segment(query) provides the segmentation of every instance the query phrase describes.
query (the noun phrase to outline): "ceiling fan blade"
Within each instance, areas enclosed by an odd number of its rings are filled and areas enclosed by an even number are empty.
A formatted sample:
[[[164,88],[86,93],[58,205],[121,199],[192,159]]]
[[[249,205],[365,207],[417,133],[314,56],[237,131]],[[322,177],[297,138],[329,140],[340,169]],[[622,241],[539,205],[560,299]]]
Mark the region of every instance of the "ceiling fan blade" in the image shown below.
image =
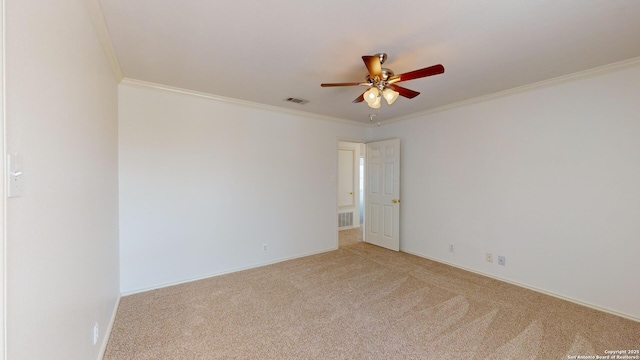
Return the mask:
[[[352,103],[356,103],[363,102],[364,100],[364,93],[362,93],[359,97],[352,101]]]
[[[382,71],[382,69],[379,56],[362,56],[362,58],[368,70],[371,77],[374,78],[381,75]]]
[[[405,73],[393,76],[388,82],[391,84],[403,81],[406,81],[426,77],[444,73],[444,69],[443,65],[439,64],[425,68]]]
[[[389,86],[399,93],[399,95],[410,99],[414,98],[420,94],[419,92],[402,87],[394,84],[394,85]]]
[[[355,86],[362,85],[364,83],[359,82],[353,82],[349,83],[325,83],[321,84],[321,87],[330,87],[349,86]]]

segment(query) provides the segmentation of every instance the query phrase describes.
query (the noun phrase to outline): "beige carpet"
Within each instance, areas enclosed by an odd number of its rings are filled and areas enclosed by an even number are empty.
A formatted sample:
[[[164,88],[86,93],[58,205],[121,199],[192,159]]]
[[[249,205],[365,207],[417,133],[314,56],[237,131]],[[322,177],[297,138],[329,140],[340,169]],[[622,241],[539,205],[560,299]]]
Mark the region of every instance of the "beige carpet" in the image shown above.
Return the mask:
[[[349,246],[350,245],[354,245],[362,242],[363,240],[362,232],[362,228],[356,228],[354,229],[343,230],[339,231],[339,247]]]
[[[605,350],[640,349],[640,323],[611,315],[411,255],[389,251],[358,241],[331,252],[121,298],[113,330],[106,350],[105,359],[567,359],[569,355],[579,356],[604,355]]]

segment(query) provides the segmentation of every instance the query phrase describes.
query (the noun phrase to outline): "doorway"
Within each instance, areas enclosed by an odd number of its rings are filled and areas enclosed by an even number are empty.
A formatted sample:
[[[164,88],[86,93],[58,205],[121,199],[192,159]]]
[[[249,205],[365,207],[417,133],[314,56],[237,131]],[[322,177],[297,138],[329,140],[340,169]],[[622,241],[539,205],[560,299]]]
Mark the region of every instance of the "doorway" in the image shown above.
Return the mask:
[[[337,209],[338,243],[339,247],[351,245],[364,241],[364,220],[366,213],[364,210],[364,190],[365,184],[364,173],[366,146],[363,142],[338,141],[338,161],[337,184],[338,200]]]
[[[395,251],[400,251],[400,139],[395,138],[386,140],[371,142],[366,144],[346,141],[338,141],[338,202],[337,206],[338,234],[338,247],[355,243],[365,242]],[[360,157],[366,158],[363,162]],[[361,197],[365,202],[360,201]]]

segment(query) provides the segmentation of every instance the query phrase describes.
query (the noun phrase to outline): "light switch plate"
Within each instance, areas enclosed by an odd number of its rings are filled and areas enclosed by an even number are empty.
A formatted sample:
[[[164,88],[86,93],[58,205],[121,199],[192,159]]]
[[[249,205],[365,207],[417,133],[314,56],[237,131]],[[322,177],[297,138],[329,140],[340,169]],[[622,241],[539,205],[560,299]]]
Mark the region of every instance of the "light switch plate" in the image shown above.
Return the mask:
[[[21,155],[12,154],[8,154],[7,164],[8,168],[7,175],[7,196],[11,198],[12,197],[17,197],[22,195],[23,188],[22,157]]]

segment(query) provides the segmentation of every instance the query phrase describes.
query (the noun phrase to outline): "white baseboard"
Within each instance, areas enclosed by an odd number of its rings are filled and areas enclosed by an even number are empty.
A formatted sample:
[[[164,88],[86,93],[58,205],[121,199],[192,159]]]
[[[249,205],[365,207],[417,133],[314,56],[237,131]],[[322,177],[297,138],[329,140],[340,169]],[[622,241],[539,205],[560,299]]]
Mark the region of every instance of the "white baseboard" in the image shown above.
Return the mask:
[[[547,291],[542,289],[499,277],[476,270],[448,262],[410,251],[401,248],[400,251],[423,258],[457,268],[507,283],[534,291],[583,306],[593,309],[628,319],[633,321],[640,322],[640,318],[613,310],[605,308],[586,302]]]
[[[117,313],[119,307],[119,303],[121,298],[121,295],[119,295],[116,301],[112,314],[111,318],[108,325],[106,329],[105,335],[102,342],[98,356],[98,360],[102,360],[104,356],[107,346],[115,321]]]
[[[182,284],[205,279],[212,277],[219,276],[232,273],[251,269],[300,258],[319,254],[337,250],[338,249],[337,242],[335,246],[331,248],[314,252],[273,260],[244,267],[235,268],[215,273],[205,275],[165,284],[125,292],[121,292],[121,296],[126,296],[145,292],[163,288]]]

